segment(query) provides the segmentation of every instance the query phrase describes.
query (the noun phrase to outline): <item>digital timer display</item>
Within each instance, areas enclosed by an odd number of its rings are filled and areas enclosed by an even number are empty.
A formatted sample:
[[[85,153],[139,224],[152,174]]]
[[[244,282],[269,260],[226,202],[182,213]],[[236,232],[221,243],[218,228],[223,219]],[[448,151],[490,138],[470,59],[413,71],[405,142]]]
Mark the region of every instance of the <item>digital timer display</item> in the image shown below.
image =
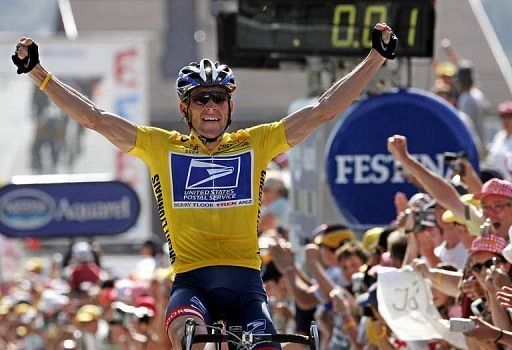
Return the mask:
[[[385,22],[391,26],[399,38],[398,57],[410,56],[423,57],[432,57],[435,15],[433,0],[309,0],[296,1],[290,0],[239,0],[239,8],[235,22],[235,51],[239,53],[257,53],[280,54],[292,56],[321,55],[344,56],[365,56],[371,47],[371,30],[376,23]]]

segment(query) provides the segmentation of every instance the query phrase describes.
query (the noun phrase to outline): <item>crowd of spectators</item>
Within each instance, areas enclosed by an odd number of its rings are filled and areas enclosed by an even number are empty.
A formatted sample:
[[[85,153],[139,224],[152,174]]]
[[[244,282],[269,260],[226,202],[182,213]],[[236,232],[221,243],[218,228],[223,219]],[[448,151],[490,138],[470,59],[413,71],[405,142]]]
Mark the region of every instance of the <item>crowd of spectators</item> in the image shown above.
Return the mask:
[[[386,227],[373,227],[364,232],[358,241],[357,233],[340,224],[323,224],[315,229],[300,248],[293,247],[286,229],[275,227],[261,233],[261,237],[265,237],[267,259],[262,273],[278,331],[309,334],[310,321],[314,321],[319,325],[322,349],[500,349],[512,339],[510,307],[512,301],[510,271],[512,260],[512,247],[509,243],[509,229],[512,224],[512,183],[503,179],[493,178],[483,183],[467,160],[459,160],[465,169],[461,187],[454,187],[451,181],[431,171],[412,157],[407,151],[407,140],[404,136],[396,135],[388,140],[389,151],[420,187],[417,194],[408,199],[401,193],[397,193],[395,200],[398,217]],[[394,333],[394,321],[382,316],[377,297],[379,272],[391,267],[399,271],[413,271],[423,278],[430,290],[432,303],[442,319],[447,321],[451,318],[473,318],[477,328],[464,334],[463,343],[439,336],[420,341],[405,341]]]
[[[451,61],[438,64],[432,91],[452,106],[468,129],[479,152],[481,173],[477,173],[469,161],[463,157],[456,160],[460,172],[458,184],[430,170],[409,154],[406,137],[398,135],[388,138],[388,150],[403,168],[404,178],[417,187],[417,194],[409,198],[398,192],[395,198],[397,218],[384,227],[373,227],[364,232],[356,232],[338,223],[326,223],[319,226],[296,247],[296,238],[283,226],[260,227],[260,241],[265,242],[263,276],[278,331],[308,334],[310,322],[314,321],[319,325],[322,349],[503,349],[512,344],[512,291],[511,278],[512,248],[509,233],[512,224],[511,141],[512,100],[503,102],[496,108],[502,127],[489,144],[485,137],[484,126],[492,112],[483,92],[478,89],[471,62],[458,58],[449,43],[444,44]],[[386,298],[378,295],[379,274],[391,269],[420,276],[429,290],[429,302],[437,311],[439,322],[448,332],[417,340],[405,340],[397,325],[401,321],[391,319],[378,301]],[[471,319],[472,328],[462,331],[449,330],[449,319]],[[295,349],[296,345],[287,344],[284,348]]]
[[[170,345],[164,326],[164,314],[168,301],[168,292],[172,283],[173,273],[167,262],[163,265],[159,256],[156,242],[148,241],[141,246],[141,258],[135,270],[123,277],[117,277],[101,264],[102,255],[99,245],[81,241],[71,244],[69,251],[63,255],[56,254],[50,265],[45,266],[45,260],[39,257],[33,257],[27,260],[21,273],[11,280],[3,282],[1,286],[0,313],[0,348],[8,350],[23,349],[23,350],[74,349],[87,350],[114,349],[169,349]]]

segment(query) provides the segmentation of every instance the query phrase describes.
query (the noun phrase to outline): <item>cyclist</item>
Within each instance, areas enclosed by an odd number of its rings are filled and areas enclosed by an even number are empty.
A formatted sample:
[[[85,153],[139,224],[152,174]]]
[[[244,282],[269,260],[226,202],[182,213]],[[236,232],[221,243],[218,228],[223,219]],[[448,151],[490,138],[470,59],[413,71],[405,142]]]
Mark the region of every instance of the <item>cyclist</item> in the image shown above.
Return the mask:
[[[148,164],[154,193],[158,205],[162,228],[168,240],[171,262],[176,274],[166,315],[168,334],[175,348],[179,348],[187,318],[193,317],[198,324],[207,324],[222,316],[232,324],[239,325],[252,332],[276,333],[269,312],[259,270],[261,264],[258,250],[257,233],[261,195],[267,163],[274,157],[300,142],[323,123],[334,119],[359,96],[387,58],[394,58],[397,39],[388,25],[380,23],[375,25],[372,34],[372,49],[362,63],[326,91],[315,104],[293,113],[280,121],[261,125],[227,134],[234,105],[231,97],[236,88],[236,81],[232,71],[228,66],[205,59],[182,68],[176,82],[177,93],[180,99],[179,110],[192,130],[189,135],[134,124],[117,115],[102,110],[74,89],[52,76],[39,62],[37,45],[29,38],[21,38],[12,59],[18,69],[18,74],[26,73],[52,101],[68,115],[82,125],[103,135],[121,150],[140,158]]]

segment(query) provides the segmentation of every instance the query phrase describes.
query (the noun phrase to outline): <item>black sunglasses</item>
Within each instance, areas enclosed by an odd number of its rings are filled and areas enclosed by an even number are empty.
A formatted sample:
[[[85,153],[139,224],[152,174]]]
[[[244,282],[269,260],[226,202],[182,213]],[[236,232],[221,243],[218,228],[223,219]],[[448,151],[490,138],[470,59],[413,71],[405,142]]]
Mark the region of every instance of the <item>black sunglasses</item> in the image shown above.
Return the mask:
[[[495,257],[494,258],[484,261],[486,262],[480,263],[476,263],[471,266],[471,270],[477,273],[479,273],[481,272],[483,267],[488,268],[489,268],[492,266],[498,264],[496,263],[504,262],[503,260]]]
[[[226,102],[228,99],[228,95],[226,92],[222,92],[218,91],[220,92],[206,92],[198,93],[194,95],[190,96],[191,102],[200,105],[205,105],[211,100],[216,104],[220,104]]]

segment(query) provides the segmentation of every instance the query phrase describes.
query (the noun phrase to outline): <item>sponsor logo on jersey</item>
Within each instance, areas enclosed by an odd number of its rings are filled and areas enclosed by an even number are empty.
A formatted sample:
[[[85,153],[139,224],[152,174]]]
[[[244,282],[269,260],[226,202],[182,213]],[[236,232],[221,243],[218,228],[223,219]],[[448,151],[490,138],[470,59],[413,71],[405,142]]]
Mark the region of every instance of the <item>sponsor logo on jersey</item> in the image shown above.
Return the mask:
[[[237,154],[232,154],[228,156],[204,156],[181,154],[171,152],[169,159],[172,177],[173,207],[178,208],[217,208],[247,205],[253,204],[252,184],[253,180],[253,154],[251,150]]]
[[[227,158],[218,163],[215,163],[208,160],[202,160],[192,159],[191,163],[190,163],[186,186],[186,190],[195,189],[215,189],[215,182],[218,182],[222,188],[236,188],[238,181],[240,164],[240,160],[237,156],[236,158]]]

